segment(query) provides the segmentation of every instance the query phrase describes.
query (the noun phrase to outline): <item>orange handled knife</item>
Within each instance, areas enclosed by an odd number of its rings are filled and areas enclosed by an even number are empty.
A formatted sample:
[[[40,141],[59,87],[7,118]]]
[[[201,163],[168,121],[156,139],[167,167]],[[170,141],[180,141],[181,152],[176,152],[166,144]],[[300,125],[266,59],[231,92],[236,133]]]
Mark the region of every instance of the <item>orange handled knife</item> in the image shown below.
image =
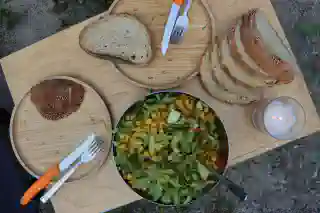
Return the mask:
[[[20,203],[22,205],[27,205],[40,191],[48,186],[54,178],[54,177],[58,177],[60,174],[60,172],[59,165],[55,165],[48,169],[44,175],[42,176],[25,192],[23,197],[21,198]]]
[[[87,150],[89,146],[92,142],[94,140],[95,136],[96,135],[92,134],[86,140],[82,141],[80,146],[79,146],[70,154],[59,163],[51,167],[34,183],[31,186],[24,194],[20,201],[21,206],[22,205],[27,205],[42,189],[47,188],[52,181],[56,178],[59,178],[61,173],[68,169],[71,165],[77,161],[85,150]]]

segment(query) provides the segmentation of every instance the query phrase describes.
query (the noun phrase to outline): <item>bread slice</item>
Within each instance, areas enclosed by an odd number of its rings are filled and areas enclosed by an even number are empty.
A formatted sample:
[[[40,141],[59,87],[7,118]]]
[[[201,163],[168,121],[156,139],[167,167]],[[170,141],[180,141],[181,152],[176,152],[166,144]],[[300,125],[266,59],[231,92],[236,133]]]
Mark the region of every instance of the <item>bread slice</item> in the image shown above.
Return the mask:
[[[270,53],[277,56],[283,60],[289,63],[291,62],[291,63],[295,61],[294,57],[292,53],[289,48],[285,44],[283,40],[279,35],[277,31],[273,28],[265,14],[262,10],[255,10],[255,11],[252,15],[252,23],[257,32],[259,37],[262,39],[266,49]]]
[[[229,41],[230,45],[231,53],[233,57],[237,62],[241,64],[244,69],[248,72],[248,74],[255,76],[259,81],[263,80],[267,85],[272,85],[276,83],[275,79],[274,78],[270,78],[267,73],[264,72],[256,63],[245,51],[244,47],[241,40],[240,30],[243,20],[239,18],[229,34]]]
[[[116,15],[109,15],[86,26],[81,32],[79,38],[79,42],[82,49],[89,53],[100,57],[104,56],[118,58],[129,62],[133,64],[146,64],[150,62],[153,56],[150,37],[147,29],[138,19],[133,16],[125,14],[118,14]]]
[[[230,92],[238,94],[242,96],[250,97],[251,98],[257,100],[259,99],[259,96],[253,88],[250,88],[246,85],[231,77],[229,68],[224,64],[222,63],[223,59],[221,58],[226,57],[225,54],[228,54],[224,51],[226,49],[222,50],[224,39],[220,39],[216,42],[218,42],[218,54],[215,54],[218,56],[218,60],[221,66],[221,69],[215,71],[215,77],[220,85],[224,88],[228,90]],[[215,57],[214,53],[212,56]],[[213,58],[212,61],[214,61]]]
[[[258,67],[258,70],[253,69],[250,65],[248,65],[242,56],[243,52],[239,53],[238,50],[236,40],[235,36],[236,30],[241,30],[236,28],[239,26],[236,24],[235,28],[231,29],[228,35],[228,38],[223,40],[221,44],[222,64],[227,67],[231,76],[241,82],[253,88],[270,86],[274,85],[277,81],[273,78],[271,78],[264,75],[264,76],[259,72],[260,68],[255,64],[256,67]],[[251,58],[247,55],[246,56],[247,58]],[[253,62],[252,58],[250,62]]]
[[[292,82],[294,78],[294,74],[292,66],[288,63],[284,61],[276,55],[272,55],[272,53],[269,53],[264,44],[264,41],[258,36],[256,31],[252,24],[253,22],[253,18],[254,12],[250,11],[248,14],[244,15],[243,19],[243,23],[240,29],[240,35],[242,43],[244,47],[245,51],[255,62],[268,76],[276,78],[278,80],[278,84],[284,84]]]
[[[44,80],[38,84],[31,89],[31,101],[36,107],[38,111],[45,119],[54,121],[62,119],[68,116],[77,111],[80,107],[84,99],[85,91],[84,87],[77,83],[70,80],[60,79]]]
[[[250,98],[233,93],[230,92],[218,84],[215,78],[214,74],[218,69],[218,72],[221,72],[221,68],[218,59],[217,55],[213,54],[217,54],[216,45],[215,43],[213,49],[213,52],[211,48],[207,50],[201,61],[200,70],[200,76],[202,84],[208,93],[216,99],[225,103],[232,104],[236,104],[243,105],[248,104],[254,101],[256,100]],[[213,59],[214,61],[211,60]]]

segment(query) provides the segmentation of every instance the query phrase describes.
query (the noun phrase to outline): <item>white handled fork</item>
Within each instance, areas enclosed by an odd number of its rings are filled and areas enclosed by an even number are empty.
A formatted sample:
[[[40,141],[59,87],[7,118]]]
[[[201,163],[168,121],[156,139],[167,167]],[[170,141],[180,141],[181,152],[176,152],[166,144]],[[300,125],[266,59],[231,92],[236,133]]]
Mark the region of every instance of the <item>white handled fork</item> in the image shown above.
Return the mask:
[[[102,149],[100,146],[102,142],[95,139],[96,140],[93,140],[88,149],[84,151],[82,155],[80,156],[80,160],[73,166],[63,175],[61,179],[60,179],[43,195],[40,199],[42,203],[46,203],[59,189],[76,170],[81,164],[86,163],[87,163],[93,160],[96,156]]]
[[[184,34],[188,29],[189,22],[188,13],[189,9],[191,8],[192,0],[185,0],[186,3],[183,14],[179,16],[175,24],[174,29],[171,35],[170,39],[170,43],[175,44],[181,43],[182,40],[184,36]]]

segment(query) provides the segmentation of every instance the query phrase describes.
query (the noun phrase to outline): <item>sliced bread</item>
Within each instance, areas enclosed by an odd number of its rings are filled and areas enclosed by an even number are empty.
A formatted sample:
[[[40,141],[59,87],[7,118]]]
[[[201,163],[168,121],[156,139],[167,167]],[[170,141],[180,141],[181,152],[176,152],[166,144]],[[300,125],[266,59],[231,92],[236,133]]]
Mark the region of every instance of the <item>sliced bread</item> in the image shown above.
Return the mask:
[[[79,42],[82,49],[91,54],[101,57],[112,57],[121,59],[129,62],[133,64],[146,64],[150,62],[153,56],[150,37],[147,29],[138,19],[133,16],[125,14],[119,14],[117,15],[109,15],[86,26],[81,32],[79,38]]]
[[[291,65],[285,61],[284,61],[276,55],[274,55],[268,51],[264,44],[264,41],[257,35],[257,31],[253,27],[252,22],[252,18],[255,12],[250,11],[249,13],[243,16],[243,23],[240,29],[240,35],[242,43],[244,47],[245,51],[255,62],[268,76],[276,78],[278,80],[278,84],[282,84],[289,83],[294,80],[294,73]]]
[[[212,54],[212,57],[218,57],[218,63],[220,63],[221,67],[221,69],[215,71],[215,77],[220,85],[224,88],[228,90],[230,92],[238,94],[242,96],[250,97],[255,100],[259,99],[259,94],[252,88],[250,88],[246,85],[236,79],[235,79],[231,77],[229,68],[223,63],[222,64],[223,58],[224,57],[226,57],[225,54],[229,54],[225,51],[226,49],[221,50],[223,46],[225,47],[223,43],[226,39],[220,39],[217,41],[218,45],[218,50],[217,54]],[[212,61],[214,61],[213,58]]]
[[[280,37],[278,33],[271,24],[268,19],[264,12],[261,10],[254,10],[254,11],[251,17],[252,19],[252,27],[257,30],[258,35],[263,41],[264,45],[268,52],[269,52],[273,55],[277,56],[283,60],[289,63],[293,63],[295,60],[293,55],[289,48],[285,45],[284,40]]]
[[[276,80],[266,76],[263,76],[259,71],[254,69],[244,61],[242,57],[242,53],[238,52],[238,50],[235,35],[235,31],[237,28],[231,29],[228,35],[228,38],[223,40],[221,44],[222,64],[228,68],[229,73],[232,77],[245,84],[249,86],[254,88],[261,87],[271,86],[275,84]],[[253,62],[252,58],[250,62]],[[259,65],[254,65],[257,66]]]
[[[265,84],[269,84],[273,85],[276,81],[274,79],[269,77],[256,63],[245,51],[244,47],[241,40],[240,30],[242,23],[242,19],[238,19],[236,23],[231,30],[229,34],[229,40],[231,52],[232,55],[238,63],[240,63],[243,67],[249,74],[254,76],[257,78],[265,81]]]
[[[214,54],[217,54],[217,51],[208,49],[204,56],[203,56],[200,67],[200,76],[202,84],[208,93],[213,97],[222,102],[232,104],[238,104],[243,105],[248,104],[256,100],[254,100],[254,99],[239,95],[235,93],[232,93],[227,90],[217,83],[214,74],[218,69],[218,72],[222,71],[221,70],[220,64],[219,64],[217,55],[214,56]],[[213,49],[216,49],[215,45],[214,45]],[[213,58],[216,61],[212,61]]]

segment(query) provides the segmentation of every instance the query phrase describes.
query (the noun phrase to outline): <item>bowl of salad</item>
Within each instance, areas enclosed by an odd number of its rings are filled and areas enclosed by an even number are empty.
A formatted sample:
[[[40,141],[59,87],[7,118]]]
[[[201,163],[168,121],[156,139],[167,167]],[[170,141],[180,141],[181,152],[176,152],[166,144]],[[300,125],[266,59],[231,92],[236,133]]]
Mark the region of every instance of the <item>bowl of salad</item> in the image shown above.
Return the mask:
[[[137,193],[142,197],[158,204],[167,205],[183,205],[188,204],[199,197],[212,189],[218,184],[218,180],[215,176],[210,174],[212,169],[222,174],[225,170],[227,163],[229,150],[227,136],[225,129],[221,121],[212,108],[201,100],[188,94],[171,91],[151,93],[143,100],[137,102],[128,109],[121,118],[114,132],[113,139],[113,148],[114,158],[118,171],[125,182]]]

